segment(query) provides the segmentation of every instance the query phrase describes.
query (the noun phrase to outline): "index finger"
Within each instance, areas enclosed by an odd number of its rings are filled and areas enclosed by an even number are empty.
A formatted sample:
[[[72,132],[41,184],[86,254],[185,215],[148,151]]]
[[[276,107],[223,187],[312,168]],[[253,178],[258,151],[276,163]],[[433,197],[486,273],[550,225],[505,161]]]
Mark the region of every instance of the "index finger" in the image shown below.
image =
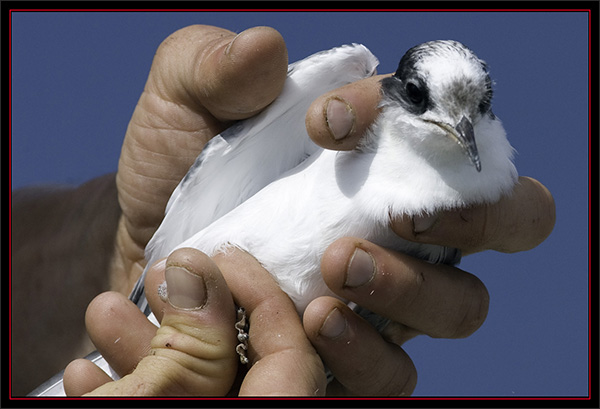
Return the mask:
[[[166,100],[185,105],[193,110],[206,109],[216,118],[223,121],[247,118],[257,113],[273,101],[279,94],[285,81],[288,66],[286,45],[282,37],[276,30],[269,27],[254,27],[237,34],[223,28],[201,25],[194,25],[179,30],[168,37],[160,46],[156,53],[147,84],[146,90],[157,95]]]
[[[249,356],[251,367],[244,380],[240,390],[240,395],[286,395],[305,396],[325,393],[326,381],[322,362],[307,337],[294,304],[257,260],[250,255],[238,249],[216,254],[213,258],[225,278],[236,303],[244,308],[249,316],[250,327],[249,334]]]
[[[445,212],[421,218],[405,218],[393,221],[391,226],[395,233],[408,240],[424,243],[443,245],[461,249],[464,255],[490,249],[510,253],[532,249],[544,241],[552,232],[555,222],[555,205],[553,197],[546,187],[537,180],[521,176],[511,195],[503,197],[498,203],[474,206],[468,208]]]
[[[306,116],[306,128],[309,135],[315,143],[327,149],[340,150],[352,150],[358,145],[362,137],[380,113],[379,104],[381,98],[380,87],[380,82],[387,75],[377,75],[344,86],[324,94],[315,100],[310,106]]]
[[[321,268],[324,281],[333,292],[339,296],[393,321],[433,337],[450,338],[462,338],[470,335],[482,325],[487,315],[489,304],[489,294],[483,283],[475,276],[457,268],[442,264],[435,265],[399,252],[391,251],[368,241],[350,237],[346,237],[336,241],[326,249],[322,259]]]
[[[170,195],[208,141],[224,129],[234,120],[251,117],[271,103],[279,94],[286,79],[287,67],[287,51],[284,40],[276,30],[265,27],[255,27],[237,34],[217,27],[194,25],[178,30],[161,43],[154,58],[146,85],[128,126],[120,158],[117,179],[119,190],[119,203],[123,212],[123,228],[119,228],[119,239],[137,259],[143,259],[143,249],[163,218],[166,204]]]

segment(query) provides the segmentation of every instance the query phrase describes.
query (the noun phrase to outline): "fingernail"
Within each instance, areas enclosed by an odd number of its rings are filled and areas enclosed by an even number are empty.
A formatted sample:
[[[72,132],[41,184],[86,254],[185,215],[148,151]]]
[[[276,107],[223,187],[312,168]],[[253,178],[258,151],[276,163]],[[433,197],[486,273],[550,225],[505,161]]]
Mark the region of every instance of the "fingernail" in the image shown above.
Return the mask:
[[[338,337],[342,335],[345,330],[347,326],[346,320],[342,313],[336,308],[334,308],[327,317],[319,330],[319,334],[327,338],[333,339]]]
[[[175,266],[166,268],[165,277],[167,285],[168,300],[175,308],[192,310],[201,308],[205,305],[207,298],[207,291],[203,277],[192,273],[183,267]]]
[[[339,97],[333,97],[327,102],[326,113],[326,121],[331,134],[334,140],[340,140],[348,136],[354,125],[354,113],[351,106],[346,101]]]
[[[428,230],[435,224],[439,217],[435,214],[431,215],[428,214],[423,216],[413,216],[413,231],[416,235],[424,232]]]
[[[355,288],[366,284],[372,280],[375,274],[375,264],[371,255],[365,251],[357,247],[350,260],[346,273],[345,286]]]

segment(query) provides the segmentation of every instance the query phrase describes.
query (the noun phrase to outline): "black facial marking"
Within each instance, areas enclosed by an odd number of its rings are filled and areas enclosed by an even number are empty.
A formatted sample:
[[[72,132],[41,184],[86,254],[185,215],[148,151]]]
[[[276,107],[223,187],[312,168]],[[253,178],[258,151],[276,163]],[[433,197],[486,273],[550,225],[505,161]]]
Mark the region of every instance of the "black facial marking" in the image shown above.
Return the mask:
[[[425,93],[421,86],[417,83],[413,81],[414,82],[406,82],[406,94],[409,100],[415,105],[421,105],[426,98]]]
[[[422,114],[428,110],[431,106],[429,98],[429,91],[424,80],[415,75],[409,78],[401,78],[396,75],[382,80],[382,88],[385,95],[400,102],[406,110],[418,115]]]
[[[470,49],[459,42],[451,40],[447,41],[432,41],[415,46],[408,50],[401,59],[395,74],[391,77],[382,80],[382,88],[384,95],[399,102],[408,111],[418,115],[422,114],[433,107],[433,103],[430,99],[426,81],[420,77],[416,67],[419,61],[428,56],[437,53],[446,51],[459,52],[466,58],[473,58],[480,62],[483,70],[487,73],[486,64],[478,59]],[[493,94],[492,87],[492,82],[488,74],[486,78],[486,91],[478,106],[481,115],[487,114],[493,117],[491,110],[491,102]]]
[[[431,43],[424,43],[409,49],[403,56],[393,77],[387,78],[382,81],[382,88],[385,95],[400,102],[406,110],[418,115],[422,114],[430,108],[429,91],[425,81],[419,77],[416,67],[417,62],[422,58],[424,54],[433,50],[430,46]]]
[[[488,74],[486,77],[486,90],[484,95],[478,107],[482,115],[486,114],[486,113],[490,112],[491,107],[491,103],[493,95],[492,82]],[[483,69],[487,72],[485,64],[483,64]]]

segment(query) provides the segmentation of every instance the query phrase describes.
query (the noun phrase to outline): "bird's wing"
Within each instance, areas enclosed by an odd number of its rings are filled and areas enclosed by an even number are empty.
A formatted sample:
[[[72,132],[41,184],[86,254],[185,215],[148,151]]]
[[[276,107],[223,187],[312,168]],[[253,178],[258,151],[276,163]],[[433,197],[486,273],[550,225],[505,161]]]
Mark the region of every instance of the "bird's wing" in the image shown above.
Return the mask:
[[[238,122],[209,142],[173,193],[167,205],[165,218],[146,248],[146,256],[149,265],[160,258],[166,256],[179,244],[237,206],[319,149],[306,134],[304,119],[309,106],[319,95],[349,83],[371,76],[375,73],[378,60],[364,45],[352,44],[317,53],[289,66],[287,79],[281,94],[271,105],[260,114],[252,118]]]

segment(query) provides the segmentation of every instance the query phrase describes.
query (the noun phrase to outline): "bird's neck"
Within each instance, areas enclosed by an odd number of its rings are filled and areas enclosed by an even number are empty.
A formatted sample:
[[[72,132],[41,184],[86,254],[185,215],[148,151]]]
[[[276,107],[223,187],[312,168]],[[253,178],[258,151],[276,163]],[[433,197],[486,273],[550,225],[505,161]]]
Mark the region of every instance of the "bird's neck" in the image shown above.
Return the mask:
[[[503,146],[490,145],[496,142],[481,137],[483,170],[478,172],[460,151],[453,156],[443,152],[439,155],[434,152],[427,151],[427,146],[417,143],[411,138],[398,137],[398,132],[393,133],[384,125],[390,122],[378,121],[360,151],[350,152],[339,155],[337,171],[348,175],[344,180],[347,186],[340,185],[341,191],[356,195],[360,208],[364,208],[379,221],[402,215],[430,214],[443,210],[467,206],[478,203],[489,203],[497,201],[502,195],[511,191],[517,178],[516,171],[511,161],[511,154],[497,150],[512,150],[508,142]],[[399,133],[409,132],[409,128]]]

